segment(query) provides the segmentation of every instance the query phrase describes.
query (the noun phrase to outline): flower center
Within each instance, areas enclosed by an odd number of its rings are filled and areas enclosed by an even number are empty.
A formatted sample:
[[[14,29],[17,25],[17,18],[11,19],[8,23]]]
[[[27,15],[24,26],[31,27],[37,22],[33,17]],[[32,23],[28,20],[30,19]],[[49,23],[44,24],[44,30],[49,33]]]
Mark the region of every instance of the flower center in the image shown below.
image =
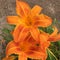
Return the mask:
[[[33,38],[28,39],[30,40],[26,40],[20,43],[19,46],[21,50],[26,52],[31,51],[37,51],[40,47],[40,43],[34,40],[33,39]]]
[[[27,26],[30,26],[34,23],[33,22],[32,18],[28,16],[28,17],[25,18],[25,22]]]

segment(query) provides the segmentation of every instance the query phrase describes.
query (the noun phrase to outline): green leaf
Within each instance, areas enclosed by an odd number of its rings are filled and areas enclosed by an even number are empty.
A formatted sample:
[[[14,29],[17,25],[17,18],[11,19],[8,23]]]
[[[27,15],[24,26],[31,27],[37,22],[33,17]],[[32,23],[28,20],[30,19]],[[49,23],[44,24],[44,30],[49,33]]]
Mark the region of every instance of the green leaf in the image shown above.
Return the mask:
[[[52,27],[53,26],[50,26],[46,27],[38,27],[40,31],[41,30],[45,32],[50,34],[54,31]]]
[[[13,38],[11,34],[10,30],[7,29],[7,28],[3,28],[5,29],[2,29],[2,34],[1,34],[5,41],[6,40],[8,42],[12,40],[13,40]]]
[[[48,55],[47,60],[58,60],[56,56],[54,55],[52,51],[49,50],[51,49],[47,49],[47,53]]]
[[[11,30],[12,32],[16,26],[16,25],[7,24],[7,26],[10,28],[3,28],[2,30],[2,34],[1,34],[5,41],[6,40],[8,42],[12,40],[13,40],[13,38],[11,34]]]
[[[60,60],[60,41],[56,41],[58,42],[51,42],[51,44],[49,48],[50,48],[50,49],[59,60]]]
[[[59,48],[60,46],[60,40],[58,41],[57,41]]]
[[[16,26],[16,25],[9,24],[10,29],[8,30],[13,31]]]

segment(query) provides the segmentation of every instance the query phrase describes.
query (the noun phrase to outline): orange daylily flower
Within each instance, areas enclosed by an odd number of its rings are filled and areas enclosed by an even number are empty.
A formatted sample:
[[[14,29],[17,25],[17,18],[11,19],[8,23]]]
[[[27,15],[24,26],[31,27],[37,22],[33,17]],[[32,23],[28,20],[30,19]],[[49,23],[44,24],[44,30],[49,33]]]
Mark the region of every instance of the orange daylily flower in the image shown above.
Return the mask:
[[[46,36],[42,34],[40,36],[40,41],[37,41],[32,38],[32,36],[27,37],[27,39],[21,42],[15,43],[17,42],[12,41],[9,43],[8,44],[6,50],[6,55],[7,57],[12,54],[15,53],[13,54],[18,54],[19,56],[18,55],[18,60],[27,60],[27,58],[36,59],[46,60],[47,56],[46,49],[49,47],[50,43],[51,42],[47,41],[47,34]],[[43,40],[43,41],[42,42],[42,40]]]
[[[35,6],[31,9],[29,5],[27,3],[17,0],[16,1],[16,9],[18,16],[8,16],[7,19],[8,23],[13,24],[17,25],[16,26],[16,27],[13,33],[14,40],[15,42],[19,42],[21,39],[23,41],[30,33],[35,40],[39,40],[39,35],[40,33],[38,29],[39,26],[43,27],[47,27],[47,26],[51,25],[52,21],[53,20],[49,17],[43,14],[38,14],[41,12],[42,8],[41,7],[37,5]],[[22,35],[22,33],[23,33],[23,34]]]
[[[60,40],[60,33],[58,33],[58,30],[54,25],[53,29],[54,27],[54,32],[50,35],[48,40],[52,42],[56,42],[56,41]]]
[[[54,32],[50,35],[44,32],[42,34],[41,31],[39,31],[38,27],[46,27],[50,25],[51,25],[52,21],[53,20],[49,17],[43,14],[38,14],[41,12],[42,8],[37,5],[31,9],[29,5],[27,3],[17,0],[16,1],[16,9],[18,16],[8,16],[7,19],[8,23],[16,25],[16,27],[13,32],[13,36],[14,40],[9,43],[8,44],[6,50],[6,56],[5,60],[8,60],[8,56],[14,53],[14,54],[18,54],[19,56],[18,55],[18,60],[27,60],[27,58],[37,59],[46,60],[47,56],[46,49],[49,47],[51,39],[53,41],[57,41],[55,40],[60,39],[60,34],[57,34],[58,31],[56,27],[54,27]]]

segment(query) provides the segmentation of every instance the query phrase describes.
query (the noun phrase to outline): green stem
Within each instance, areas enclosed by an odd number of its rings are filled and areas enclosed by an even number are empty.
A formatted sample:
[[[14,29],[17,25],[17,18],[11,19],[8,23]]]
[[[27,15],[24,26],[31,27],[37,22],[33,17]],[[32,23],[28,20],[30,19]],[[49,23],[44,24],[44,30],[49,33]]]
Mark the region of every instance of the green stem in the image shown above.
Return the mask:
[[[56,60],[58,60],[56,56],[52,53],[52,50],[51,52],[49,48],[47,49],[51,54],[51,55],[55,57]]]

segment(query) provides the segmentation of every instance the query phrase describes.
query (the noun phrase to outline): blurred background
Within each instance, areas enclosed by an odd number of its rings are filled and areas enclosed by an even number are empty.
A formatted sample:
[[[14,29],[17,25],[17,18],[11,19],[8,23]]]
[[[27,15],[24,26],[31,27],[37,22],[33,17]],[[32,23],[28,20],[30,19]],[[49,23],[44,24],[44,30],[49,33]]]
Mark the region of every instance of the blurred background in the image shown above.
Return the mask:
[[[16,9],[15,11],[16,5],[16,1],[14,0],[0,0],[0,60],[1,60],[1,59],[5,54],[5,48],[4,47],[6,46],[6,42],[1,35],[2,33],[2,29],[5,28],[9,28],[9,27],[6,21],[6,16],[12,15],[16,15]],[[52,17],[52,19],[56,18],[59,22],[60,18],[60,0],[22,0],[26,2],[32,7],[37,4],[38,5],[39,5],[43,8],[42,12],[47,15],[51,17]]]

